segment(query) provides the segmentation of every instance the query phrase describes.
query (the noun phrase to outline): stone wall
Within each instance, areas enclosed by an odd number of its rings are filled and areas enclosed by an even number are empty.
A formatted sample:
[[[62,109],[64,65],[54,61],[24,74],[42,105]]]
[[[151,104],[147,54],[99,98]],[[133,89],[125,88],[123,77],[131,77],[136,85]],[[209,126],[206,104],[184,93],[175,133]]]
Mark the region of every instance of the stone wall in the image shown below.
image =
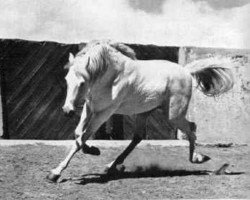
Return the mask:
[[[198,141],[205,142],[223,142],[250,143],[250,50],[224,49],[202,48],[188,47],[183,50],[184,55],[182,62],[188,63],[194,60],[210,57],[231,57],[240,61],[240,65],[237,67],[232,69],[233,71],[235,84],[232,90],[218,97],[208,97],[204,95],[198,90],[194,88],[188,115],[189,119],[196,122],[198,126],[197,133]]]

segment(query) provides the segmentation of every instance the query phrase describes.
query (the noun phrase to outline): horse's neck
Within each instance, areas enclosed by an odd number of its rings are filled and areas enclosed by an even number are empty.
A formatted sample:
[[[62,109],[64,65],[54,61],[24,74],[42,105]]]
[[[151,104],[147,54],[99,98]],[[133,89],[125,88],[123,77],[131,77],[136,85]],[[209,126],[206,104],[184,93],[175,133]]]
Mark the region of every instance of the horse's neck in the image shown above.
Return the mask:
[[[91,84],[91,93],[95,91],[96,88],[106,88],[108,84],[109,85],[112,85],[114,81],[119,75],[119,74],[123,73],[125,66],[126,62],[130,60],[132,60],[122,54],[118,53],[113,53],[113,56],[112,53],[106,61],[108,66],[106,72],[102,75],[95,81]]]
[[[112,52],[110,55],[109,59],[110,65],[109,67],[113,68],[113,70],[115,70],[117,72],[124,70],[125,63],[131,60],[132,60],[132,59],[126,56],[119,52]]]

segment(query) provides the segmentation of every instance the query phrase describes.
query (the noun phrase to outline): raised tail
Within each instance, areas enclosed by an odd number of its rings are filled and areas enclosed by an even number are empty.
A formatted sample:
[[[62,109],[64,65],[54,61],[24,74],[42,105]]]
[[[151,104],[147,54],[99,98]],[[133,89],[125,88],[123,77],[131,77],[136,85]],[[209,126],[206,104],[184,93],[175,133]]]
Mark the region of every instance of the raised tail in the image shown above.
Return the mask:
[[[207,58],[205,59],[197,60],[190,63],[185,66],[185,68],[189,70],[191,74],[196,80],[198,85],[197,86],[205,95],[210,96],[218,96],[228,91],[233,88],[234,82],[233,75],[231,69],[235,64],[235,63],[232,59],[228,58]]]

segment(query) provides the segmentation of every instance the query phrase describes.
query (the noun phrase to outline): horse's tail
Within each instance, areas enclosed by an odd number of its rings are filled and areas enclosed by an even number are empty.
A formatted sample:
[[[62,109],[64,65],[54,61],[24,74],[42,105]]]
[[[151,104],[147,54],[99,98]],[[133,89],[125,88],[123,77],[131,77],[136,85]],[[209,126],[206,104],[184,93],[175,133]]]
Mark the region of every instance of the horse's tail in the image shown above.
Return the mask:
[[[196,79],[197,83],[197,87],[206,95],[209,96],[217,96],[221,94],[226,92],[232,88],[234,84],[234,81],[232,72],[230,68],[235,65],[235,63],[232,59],[226,58],[206,58],[208,59],[203,59],[191,62],[185,66],[190,72],[192,76]]]

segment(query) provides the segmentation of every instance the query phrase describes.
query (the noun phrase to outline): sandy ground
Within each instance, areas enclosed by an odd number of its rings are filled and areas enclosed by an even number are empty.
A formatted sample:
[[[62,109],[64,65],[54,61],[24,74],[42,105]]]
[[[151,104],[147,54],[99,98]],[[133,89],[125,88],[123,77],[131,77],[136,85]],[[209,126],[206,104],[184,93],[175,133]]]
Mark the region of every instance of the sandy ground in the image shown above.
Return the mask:
[[[1,141],[0,139],[0,146],[4,146],[23,145],[38,145],[42,144],[44,145],[61,146],[65,146],[69,148],[71,147],[72,143],[76,142],[73,140],[6,140],[2,139]],[[181,146],[188,146],[189,144],[190,143],[186,140],[143,140],[136,146],[141,147],[148,145],[156,145],[165,147],[169,147],[174,146],[172,147]],[[88,140],[86,143],[91,146],[104,147],[108,148],[111,147],[123,147],[125,148],[132,141],[130,140]],[[200,143],[198,144],[205,145],[201,143]]]
[[[105,175],[103,166],[113,160],[122,150],[124,146],[110,147],[102,147],[100,157],[85,155],[81,152],[77,154],[66,171],[65,171],[57,184],[48,183],[45,178],[49,170],[57,165],[59,161],[63,159],[68,152],[69,146],[55,146],[40,144],[33,145],[27,144],[25,145],[0,146],[0,199],[75,199],[133,199],[196,198],[250,198],[250,150],[249,146],[237,146],[228,148],[208,147],[198,147],[198,151],[208,155],[213,159],[204,164],[191,164],[188,160],[188,147],[185,146],[173,147],[146,144],[138,147],[125,162],[126,169],[123,173],[110,176]],[[223,163],[230,163],[229,169],[232,173],[225,175],[209,175],[209,172],[219,168]]]

